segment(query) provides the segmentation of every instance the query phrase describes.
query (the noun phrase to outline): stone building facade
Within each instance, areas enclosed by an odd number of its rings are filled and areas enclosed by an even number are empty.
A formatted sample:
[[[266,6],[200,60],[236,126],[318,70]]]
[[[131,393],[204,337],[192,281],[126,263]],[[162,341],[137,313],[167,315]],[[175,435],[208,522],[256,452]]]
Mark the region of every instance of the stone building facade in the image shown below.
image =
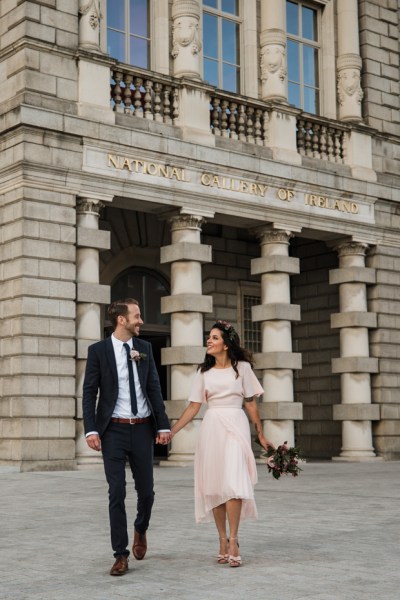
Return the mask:
[[[83,440],[80,402],[87,346],[110,332],[104,309],[112,298],[134,296],[141,301],[145,323],[141,335],[153,342],[170,418],[176,418],[185,404],[193,373],[204,355],[204,335],[215,318],[231,320],[255,355],[257,370],[265,391],[260,407],[266,435],[274,441],[300,444],[307,457],[362,461],[400,458],[400,212],[399,1],[393,0],[2,0],[0,4],[0,274],[1,357],[0,410],[0,464],[23,470],[88,468],[98,461]],[[172,440],[168,461],[191,461],[199,420]]]

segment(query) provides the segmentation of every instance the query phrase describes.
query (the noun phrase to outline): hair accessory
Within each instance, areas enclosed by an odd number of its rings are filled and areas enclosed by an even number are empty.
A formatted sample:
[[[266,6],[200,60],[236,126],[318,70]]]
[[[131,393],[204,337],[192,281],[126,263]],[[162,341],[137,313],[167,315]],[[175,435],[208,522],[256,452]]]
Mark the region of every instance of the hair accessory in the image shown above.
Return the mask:
[[[224,329],[227,334],[230,341],[234,341],[237,336],[237,334],[234,328],[231,323],[228,322],[223,320],[218,320],[217,323],[219,325]]]

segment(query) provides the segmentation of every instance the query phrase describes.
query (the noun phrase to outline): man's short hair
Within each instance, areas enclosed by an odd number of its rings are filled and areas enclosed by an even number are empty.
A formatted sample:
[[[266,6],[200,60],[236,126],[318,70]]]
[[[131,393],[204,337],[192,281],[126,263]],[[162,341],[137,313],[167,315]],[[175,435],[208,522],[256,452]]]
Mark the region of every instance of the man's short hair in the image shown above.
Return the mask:
[[[127,317],[128,313],[128,309],[129,305],[135,305],[139,306],[139,302],[135,299],[131,298],[128,298],[123,300],[118,300],[111,303],[107,311],[109,319],[114,329],[114,331],[118,323],[118,317],[121,316]]]

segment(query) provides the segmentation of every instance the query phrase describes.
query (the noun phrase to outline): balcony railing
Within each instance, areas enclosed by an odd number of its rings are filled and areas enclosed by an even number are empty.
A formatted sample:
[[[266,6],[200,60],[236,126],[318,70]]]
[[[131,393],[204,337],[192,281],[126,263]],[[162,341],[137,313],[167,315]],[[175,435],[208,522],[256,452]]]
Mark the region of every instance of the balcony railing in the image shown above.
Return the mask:
[[[314,116],[306,115],[308,116],[300,115],[297,119],[297,149],[300,155],[308,157],[315,158],[331,162],[344,164],[346,163],[348,138],[350,128],[344,124],[340,124]]]
[[[115,112],[126,114],[138,118],[145,118],[159,123],[174,124],[179,115],[178,83],[170,77],[166,77],[146,71],[142,72],[137,68],[133,73],[130,69],[118,67],[111,71],[111,106]]]
[[[179,98],[180,80],[148,71],[118,65],[111,71],[110,101],[112,109],[116,112],[163,123],[176,125],[179,115]],[[273,108],[271,104],[239,95],[222,92],[218,90],[211,94],[210,103],[210,130],[217,137],[240,141],[262,146],[268,146],[270,113]],[[346,164],[350,127],[345,124],[308,114],[299,114],[296,119],[297,152],[303,156],[335,163]]]
[[[265,103],[240,96],[217,92],[211,96],[210,111],[210,125],[212,133],[216,136],[229,139],[242,141],[262,146],[268,145],[269,115],[271,108]]]

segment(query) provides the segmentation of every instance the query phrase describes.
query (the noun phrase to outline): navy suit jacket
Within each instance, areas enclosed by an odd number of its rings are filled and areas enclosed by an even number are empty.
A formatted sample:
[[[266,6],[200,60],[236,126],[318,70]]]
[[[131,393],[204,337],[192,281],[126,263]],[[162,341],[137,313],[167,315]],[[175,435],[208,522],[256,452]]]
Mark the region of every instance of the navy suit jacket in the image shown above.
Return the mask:
[[[118,396],[118,375],[113,345],[111,337],[89,346],[83,389],[82,407],[85,433],[92,431],[97,431],[101,437],[108,427]],[[150,409],[155,432],[161,429],[170,429],[169,421],[165,412],[165,408],[160,386],[158,374],[154,360],[151,344],[137,338],[132,338],[133,346],[138,352],[147,355],[137,362],[138,375],[142,390]],[[96,402],[98,391],[99,395],[97,406]]]

